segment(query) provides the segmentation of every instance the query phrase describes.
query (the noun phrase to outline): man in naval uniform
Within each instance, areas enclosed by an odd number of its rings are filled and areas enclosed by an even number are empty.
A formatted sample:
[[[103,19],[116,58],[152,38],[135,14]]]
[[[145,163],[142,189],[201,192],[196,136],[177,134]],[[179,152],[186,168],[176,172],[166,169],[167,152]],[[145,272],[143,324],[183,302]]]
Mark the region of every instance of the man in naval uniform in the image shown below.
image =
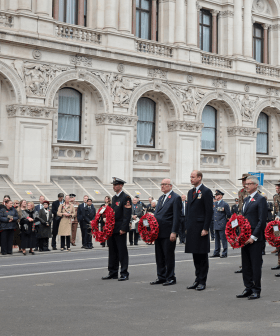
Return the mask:
[[[126,194],[123,190],[123,186],[126,182],[118,178],[114,177],[112,182],[114,190],[116,194],[112,199],[112,204],[111,206],[115,213],[115,224],[113,234],[108,240],[109,254],[108,268],[109,274],[101,279],[104,280],[117,279],[120,281],[125,281],[129,279],[128,266],[127,234],[129,231],[129,227],[132,211],[132,204],[130,196]],[[121,266],[120,273],[120,277],[118,279],[119,263]]]

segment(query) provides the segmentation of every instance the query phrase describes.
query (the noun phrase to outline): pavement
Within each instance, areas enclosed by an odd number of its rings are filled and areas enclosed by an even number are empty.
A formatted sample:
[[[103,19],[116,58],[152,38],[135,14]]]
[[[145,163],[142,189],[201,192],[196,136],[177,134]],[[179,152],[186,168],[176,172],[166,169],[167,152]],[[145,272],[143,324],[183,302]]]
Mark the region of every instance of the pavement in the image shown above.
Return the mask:
[[[148,283],[156,279],[154,247],[141,243],[137,246],[129,246],[130,274],[130,281],[120,282],[113,280],[102,281],[101,277],[107,274],[108,251],[95,242],[93,250],[84,250],[79,243],[71,252],[55,251],[24,256],[15,252],[13,256],[0,256],[0,336],[20,336],[24,335],[57,336],[119,335],[128,336],[149,335],[153,336],[166,335],[192,336],[201,335],[214,336],[241,335],[279,335],[280,329],[280,279],[274,276],[276,272],[269,269],[277,264],[277,257],[269,253],[274,248],[267,246],[267,253],[264,257],[262,289],[261,299],[253,301],[245,299],[236,299],[235,295],[243,291],[242,275],[233,273],[240,266],[240,250],[229,249],[229,256],[225,259],[215,258],[210,260],[210,268],[206,291],[185,290],[194,280],[194,268],[191,255],[184,253],[184,245],[176,245],[176,267],[177,285],[166,287],[160,285],[152,286]],[[210,245],[213,252],[214,243]]]

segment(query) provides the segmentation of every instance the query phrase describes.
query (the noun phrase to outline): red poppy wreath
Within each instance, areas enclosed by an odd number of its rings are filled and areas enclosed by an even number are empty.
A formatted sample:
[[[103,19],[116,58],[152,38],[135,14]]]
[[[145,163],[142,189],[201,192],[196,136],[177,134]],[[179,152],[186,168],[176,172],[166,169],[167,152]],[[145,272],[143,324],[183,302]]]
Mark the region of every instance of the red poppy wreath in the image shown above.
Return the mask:
[[[271,246],[276,247],[280,247],[280,236],[276,236],[275,233],[275,231],[280,231],[280,221],[272,221],[268,223],[265,230],[265,237],[267,241]]]
[[[225,233],[227,240],[232,247],[233,248],[241,248],[245,246],[245,242],[249,239],[252,233],[251,227],[249,222],[248,221],[244,216],[240,215],[233,214],[229,221],[227,223]],[[239,229],[240,234],[238,236],[236,228],[240,228]]]
[[[93,236],[97,242],[104,243],[108,238],[112,236],[115,224],[115,217],[113,209],[109,206],[107,206],[99,209],[96,215],[94,220],[91,221],[92,233]],[[105,225],[103,227],[103,231],[99,231],[99,220],[101,216],[103,214],[106,219]]]
[[[144,242],[148,243],[152,243],[153,242],[157,239],[159,231],[159,226],[155,216],[147,213],[147,214],[141,217],[138,224],[138,231],[140,235]]]

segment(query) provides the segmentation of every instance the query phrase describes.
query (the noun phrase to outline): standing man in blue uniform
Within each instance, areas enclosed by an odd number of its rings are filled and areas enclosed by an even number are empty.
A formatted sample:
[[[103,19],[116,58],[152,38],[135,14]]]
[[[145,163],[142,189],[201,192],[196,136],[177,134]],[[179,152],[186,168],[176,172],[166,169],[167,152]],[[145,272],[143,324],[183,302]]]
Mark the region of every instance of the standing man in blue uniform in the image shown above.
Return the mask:
[[[231,216],[230,208],[228,204],[222,199],[224,195],[224,193],[219,190],[216,190],[215,197],[216,201],[214,204],[214,219],[215,241],[215,249],[213,255],[210,257],[212,258],[216,257],[225,258],[227,257],[228,243],[225,234],[226,223]],[[220,257],[221,242],[222,240],[223,250],[222,254]]]
[[[124,281],[129,280],[128,265],[127,235],[127,232],[129,232],[129,226],[131,218],[132,210],[132,204],[130,196],[126,194],[123,190],[123,186],[126,182],[118,178],[114,177],[112,182],[114,190],[116,194],[112,199],[112,206],[111,206],[115,213],[115,224],[113,234],[108,240],[109,253],[109,257],[108,268],[109,274],[101,279],[104,280],[117,279],[120,281]],[[120,272],[120,277],[118,279],[119,265],[120,263],[121,267]]]

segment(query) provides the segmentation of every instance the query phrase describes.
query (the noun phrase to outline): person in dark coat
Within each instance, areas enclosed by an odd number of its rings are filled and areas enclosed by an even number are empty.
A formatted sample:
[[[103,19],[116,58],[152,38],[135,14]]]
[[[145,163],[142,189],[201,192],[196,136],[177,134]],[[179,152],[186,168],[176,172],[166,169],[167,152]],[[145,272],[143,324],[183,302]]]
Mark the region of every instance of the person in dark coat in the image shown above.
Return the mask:
[[[111,200],[110,196],[106,196],[104,200],[105,203],[100,206],[100,208],[105,207],[103,206],[107,205],[111,207],[112,203],[111,205]],[[101,215],[99,221],[100,229],[103,230],[103,228],[105,224],[105,223],[102,216]],[[101,246],[104,247],[105,247],[106,243],[105,241],[104,243],[100,243]],[[108,242],[107,245],[108,247]]]
[[[212,218],[210,226],[210,231],[211,241],[214,241],[215,239],[214,221],[214,210],[213,212]],[[214,195],[213,197],[213,209],[214,209],[216,200]]]
[[[127,232],[129,231],[129,225],[131,217],[132,209],[132,204],[130,196],[126,194],[123,190],[123,186],[126,182],[118,178],[114,177],[113,180],[113,188],[116,194],[112,200],[112,208],[115,213],[115,224],[112,236],[108,239],[109,255],[108,269],[109,273],[108,275],[102,278],[102,280],[116,279],[118,278],[119,264],[121,264],[120,276],[119,281],[125,281],[129,279],[128,266],[127,236]]]
[[[252,300],[260,298],[261,287],[262,251],[267,215],[267,203],[265,198],[258,193],[258,181],[257,177],[249,176],[246,180],[245,186],[249,196],[244,199],[244,204],[242,210],[242,215],[249,221],[252,231],[252,235],[241,249],[242,265],[242,272],[245,289],[242,294],[235,296],[238,298],[243,298],[248,297],[248,299]]]
[[[179,236],[179,244],[184,244],[185,242],[185,219],[187,206],[186,195],[181,195],[182,203],[182,208],[180,216]]]
[[[237,197],[235,200],[235,204],[232,205],[231,210],[231,214],[232,216],[235,212],[236,215],[239,215],[239,200]]]
[[[18,222],[17,221],[17,226],[15,232],[14,231],[13,246],[14,248],[18,246],[19,247],[19,251],[17,252],[21,252],[21,246],[20,248],[21,241],[20,234],[20,230]],[[20,202],[18,200],[14,200],[13,205],[13,206],[17,211],[17,213],[20,205]]]
[[[21,235],[21,246],[23,251],[23,255],[26,255],[26,248],[29,248],[29,252],[33,255],[35,254],[33,250],[36,246],[36,228],[37,222],[40,223],[39,221],[38,214],[39,213],[34,210],[34,203],[32,202],[28,202],[27,205],[27,209],[22,211],[22,217],[20,221]]]
[[[134,245],[138,245],[139,234],[138,229],[138,223],[140,219],[143,215],[143,209],[144,211],[142,204],[140,204],[138,203],[138,199],[135,197],[132,202],[132,214],[130,223],[129,238],[130,245],[132,246],[134,242]]]
[[[212,258],[216,257],[225,258],[227,257],[228,243],[225,235],[225,231],[226,225],[231,216],[230,208],[228,204],[222,199],[224,195],[223,191],[217,190],[216,191],[215,195],[216,201],[214,204],[214,219],[215,241],[215,249],[213,255],[211,256]],[[221,245],[221,241],[222,241],[223,249],[222,255],[220,256]]]
[[[86,231],[85,244],[85,248],[88,249],[92,249],[93,247],[92,240],[91,225],[91,221],[94,220],[96,213],[96,211],[94,206],[92,203],[92,199],[89,198],[87,201],[87,206],[84,211],[84,218],[86,225],[87,223]]]
[[[57,250],[56,244],[56,240],[58,233],[59,226],[61,219],[57,214],[58,209],[60,205],[64,203],[63,197],[64,199],[64,195],[63,193],[59,193],[58,196],[58,200],[54,201],[52,204],[53,223],[52,234],[52,248],[53,250]]]
[[[0,209],[5,208],[5,202],[6,200],[10,200],[10,196],[9,195],[5,195],[3,199],[3,203],[1,204],[0,205]],[[1,229],[0,231],[0,246],[1,244]]]
[[[150,210],[152,207],[152,201],[155,199],[153,197],[149,197],[148,200],[149,200],[149,204],[147,206],[147,210],[146,208],[147,212],[152,212]]]
[[[51,227],[53,216],[52,212],[49,208],[49,201],[45,200],[44,199],[43,206],[44,207],[39,210],[39,219],[41,224],[38,226],[37,237],[40,252],[45,251],[50,251],[48,247],[49,242],[49,238],[51,238],[52,237],[51,232]]]
[[[82,247],[80,248],[86,248],[86,244],[87,228],[87,223],[85,219],[85,209],[87,206],[87,201],[89,197],[86,195],[84,195],[83,199],[83,203],[82,203],[78,206],[77,215],[77,219],[80,225],[81,234],[82,238]]]
[[[203,174],[199,171],[196,170],[191,173],[191,184],[195,187],[188,192],[188,199],[186,222],[186,238],[185,253],[193,253],[193,258],[195,269],[196,279],[192,286],[186,287],[189,289],[204,290],[206,287],[206,283],[209,267],[208,253],[210,252],[210,247],[209,230],[213,214],[213,195],[210,189],[203,185],[202,182]]]
[[[17,226],[18,214],[16,210],[13,206],[13,202],[10,200],[6,200],[4,204],[5,207],[2,207],[0,211],[0,222],[1,240],[1,251],[2,255],[11,254],[12,254],[14,232]]]
[[[155,241],[155,250],[157,269],[157,279],[149,284],[153,285],[163,284],[163,286],[167,286],[176,284],[175,269],[175,255],[176,241],[179,230],[180,220],[180,216],[182,209],[182,202],[181,197],[172,190],[172,181],[168,178],[161,181],[161,190],[164,194],[159,198],[154,215],[159,225],[159,232],[158,237]]]
[[[147,213],[154,214],[156,209],[157,201],[153,199],[151,202],[151,203],[147,208]]]

